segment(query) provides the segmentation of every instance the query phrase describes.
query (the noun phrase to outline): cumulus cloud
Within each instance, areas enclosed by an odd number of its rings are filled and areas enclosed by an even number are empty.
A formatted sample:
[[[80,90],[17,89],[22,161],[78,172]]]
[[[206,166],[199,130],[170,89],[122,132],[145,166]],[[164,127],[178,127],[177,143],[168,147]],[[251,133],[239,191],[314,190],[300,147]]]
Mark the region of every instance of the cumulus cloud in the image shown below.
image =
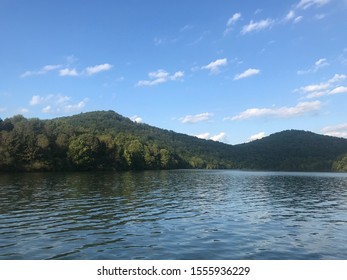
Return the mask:
[[[193,115],[188,115],[180,118],[179,120],[183,123],[196,123],[204,121],[208,121],[213,115],[214,114],[206,112],[204,113]]]
[[[78,72],[75,68],[69,69],[71,68],[65,68],[60,70],[59,73],[60,76],[79,76],[83,75],[90,76],[94,75],[98,73],[110,70],[113,66],[110,64],[106,63],[104,64],[103,64],[87,67],[81,72],[79,74]]]
[[[86,106],[87,101],[88,103],[88,98],[84,98],[84,99],[76,103],[70,103],[71,97],[62,95],[60,94],[50,94],[45,96],[36,95],[32,96],[29,102],[30,107],[31,106],[43,106],[42,108],[42,112],[45,113],[57,114],[65,112],[66,113],[73,112],[77,112],[79,111]]]
[[[342,124],[336,125],[324,127],[321,131],[324,135],[339,137],[347,138],[347,123]]]
[[[34,71],[27,71],[20,75],[20,77],[24,78],[26,77],[38,75],[43,75],[47,73],[58,69],[61,68],[61,65],[44,65],[40,70]]]
[[[227,142],[227,137],[225,132],[220,132],[219,134],[211,136],[211,134],[207,132],[208,133],[205,133],[197,135],[195,136],[201,139],[210,140],[221,142]]]
[[[80,109],[82,109],[86,106],[86,102],[89,100],[87,98],[75,104],[67,104],[63,105],[63,108],[64,112],[77,112],[82,110]]]
[[[136,115],[133,116],[129,118],[131,119],[131,120],[136,123],[143,123],[143,122],[142,118]]]
[[[329,3],[331,1],[329,0],[300,0],[300,2],[296,5],[296,9],[305,9],[303,10],[313,7],[320,7],[325,5]]]
[[[174,81],[180,78],[184,77],[184,72],[182,71],[178,71],[174,73],[170,78],[170,79]]]
[[[100,72],[106,71],[110,70],[113,66],[111,64],[105,63],[106,64],[102,64],[88,67],[85,69],[85,74],[89,76],[96,74]]]
[[[269,18],[268,19],[255,22],[252,19],[249,24],[243,26],[242,31],[241,29],[241,34],[245,35],[246,34],[255,31],[259,31],[264,29],[269,28],[274,24],[274,20],[273,20]]]
[[[241,18],[241,13],[236,13],[232,15],[228,20],[226,24],[226,28],[224,32],[224,36],[225,35],[230,32],[233,28],[233,27],[237,21]]]
[[[246,70],[242,73],[235,75],[234,80],[239,80],[245,78],[246,78],[256,75],[260,73],[260,70],[258,69],[250,68]]]
[[[144,86],[152,86],[170,81],[175,81],[179,79],[184,77],[184,72],[182,71],[178,71],[171,75],[170,74],[170,73],[165,70],[161,69],[158,70],[153,72],[149,72],[148,76],[149,76],[150,79],[148,80],[140,80],[136,85],[141,87]]]
[[[76,70],[77,69],[73,69],[66,68],[62,69],[59,71],[59,75],[62,76],[77,76],[79,75]]]
[[[34,106],[39,104],[43,102],[44,100],[44,98],[38,95],[34,95],[33,97],[32,95],[31,101],[30,99],[29,105]]]
[[[342,85],[341,83],[347,78],[347,76],[343,74],[335,74],[332,78],[327,81],[323,83],[307,85],[295,90],[303,93],[306,94],[306,98],[310,99],[320,97],[326,95],[331,95],[345,93],[347,92],[347,87]]]
[[[321,58],[316,61],[313,66],[306,70],[299,70],[298,69],[297,74],[301,75],[303,74],[314,73],[321,69],[322,68],[328,66],[329,64],[326,58]]]
[[[249,142],[261,139],[265,137],[266,135],[266,133],[264,132],[260,132],[251,136],[247,139],[248,141]]]
[[[42,109],[42,112],[45,113],[53,113],[52,108],[50,105],[48,105]]]
[[[221,142],[226,141],[226,133],[224,132],[220,132],[220,133],[211,137],[210,136],[210,140]]]
[[[285,118],[299,116],[306,114],[306,113],[320,110],[321,106],[322,105],[320,101],[313,101],[311,102],[300,102],[295,106],[291,107],[269,108],[254,108],[248,109],[233,117],[225,118],[225,120],[243,120],[258,117],[270,117]]]
[[[201,69],[205,69],[210,71],[211,74],[218,74],[220,71],[220,67],[227,66],[228,63],[227,58],[222,58],[224,59],[218,59],[202,67],[201,68]]]
[[[206,132],[207,133],[204,133],[196,135],[197,138],[198,136],[198,138],[207,140],[210,139],[211,135],[210,137],[210,133]]]

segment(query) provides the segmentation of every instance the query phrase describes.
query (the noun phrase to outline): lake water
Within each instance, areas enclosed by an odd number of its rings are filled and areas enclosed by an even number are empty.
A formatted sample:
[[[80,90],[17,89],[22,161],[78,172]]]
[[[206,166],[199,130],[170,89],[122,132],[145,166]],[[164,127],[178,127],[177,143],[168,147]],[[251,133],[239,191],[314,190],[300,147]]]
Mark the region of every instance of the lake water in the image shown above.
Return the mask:
[[[347,259],[347,174],[317,173],[253,172],[230,171],[175,170],[171,171],[156,171],[113,173],[60,173],[0,174],[0,259]]]

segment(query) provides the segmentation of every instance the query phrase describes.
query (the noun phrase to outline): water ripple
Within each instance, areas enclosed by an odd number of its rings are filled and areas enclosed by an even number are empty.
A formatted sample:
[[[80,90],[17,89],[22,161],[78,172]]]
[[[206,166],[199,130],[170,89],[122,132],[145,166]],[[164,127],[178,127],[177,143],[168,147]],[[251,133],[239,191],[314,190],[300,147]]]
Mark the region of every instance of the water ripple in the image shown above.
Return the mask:
[[[347,174],[218,171],[179,170],[177,171],[130,172],[120,173],[23,174],[0,175],[0,259],[347,259]]]

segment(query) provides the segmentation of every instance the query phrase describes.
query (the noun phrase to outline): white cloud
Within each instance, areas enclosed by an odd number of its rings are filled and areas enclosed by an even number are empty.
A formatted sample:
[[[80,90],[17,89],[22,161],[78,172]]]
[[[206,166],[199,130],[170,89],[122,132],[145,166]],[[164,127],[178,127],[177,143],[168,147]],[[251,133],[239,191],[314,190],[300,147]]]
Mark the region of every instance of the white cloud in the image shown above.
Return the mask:
[[[98,73],[101,72],[110,70],[113,66],[107,63],[104,64],[96,65],[95,66],[87,67],[85,70],[86,75],[90,76]]]
[[[292,21],[295,23],[296,23],[300,22],[303,18],[303,16],[298,16]]]
[[[251,136],[247,139],[248,141],[249,142],[261,139],[265,137],[266,135],[266,133],[264,132],[260,132]]]
[[[66,96],[64,96],[59,94],[54,97],[56,97],[56,101],[58,104],[62,104],[65,103],[71,99],[70,97]]]
[[[159,69],[159,70],[152,72],[149,73],[148,76],[153,79],[167,79],[169,75],[169,73],[162,69]]]
[[[254,75],[256,75],[260,73],[260,71],[261,70],[257,69],[250,68],[246,70],[242,73],[235,75],[234,80],[237,80],[253,76]]]
[[[35,106],[43,104],[49,102],[53,97],[54,99],[54,95],[50,94],[46,96],[34,95],[32,96],[29,102],[30,107],[31,106]]]
[[[29,77],[30,76],[37,75],[36,72],[32,71],[27,71],[20,75],[21,78]]]
[[[320,7],[329,3],[331,1],[329,0],[301,0],[296,6],[297,9],[307,9],[315,6],[316,7]]]
[[[306,93],[318,92],[319,91],[325,90],[330,87],[329,83],[322,83],[320,84],[314,84],[305,86],[301,88],[302,91]]]
[[[86,104],[86,103],[88,100],[86,97],[85,99],[75,104],[67,104],[63,105],[63,110],[66,112],[77,112],[84,108]]]
[[[321,131],[324,135],[339,137],[347,138],[347,123],[342,124],[336,125],[324,127]]]
[[[137,84],[137,86],[152,86],[170,81],[175,81],[179,79],[184,77],[184,72],[182,71],[178,71],[176,72],[172,75],[170,75],[170,73],[162,69],[159,69],[159,70],[152,72],[151,71],[148,75],[150,79],[148,80],[140,80]]]
[[[210,140],[221,142],[226,141],[226,133],[224,132],[222,132],[218,134],[211,137],[210,136]]]
[[[257,22],[253,22],[255,21],[251,20],[250,23],[244,26],[243,27],[241,31],[241,35],[242,33],[243,35],[254,31],[259,31],[270,27],[274,24],[274,20],[273,20],[269,18],[268,19],[259,21]]]
[[[315,91],[308,94],[307,94],[306,98],[310,99],[317,98],[318,98],[327,94],[328,94],[329,91],[327,90],[324,90],[320,91]]]
[[[207,140],[210,139],[210,133],[206,132],[208,133],[204,133],[196,135],[197,138],[198,136],[198,138]]]
[[[337,83],[347,78],[347,76],[343,74],[336,74],[328,81],[329,84],[336,83]]]
[[[3,107],[0,107],[0,112],[4,112],[8,109],[7,108]]]
[[[330,64],[328,63],[326,58],[322,58],[318,60],[315,62],[315,67],[319,68],[324,67]]]
[[[220,132],[219,134],[211,136],[211,134],[207,132],[208,133],[203,133],[195,136],[201,139],[210,140],[221,142],[227,142],[227,137],[225,132]]]
[[[295,12],[292,10],[291,9],[285,17],[284,20],[287,21],[293,20],[296,16],[295,17]]]
[[[206,121],[210,119],[213,115],[214,114],[206,112],[204,113],[193,115],[188,115],[180,118],[179,120],[183,123],[197,123],[202,121]]]
[[[295,90],[303,93],[306,94],[306,98],[310,98],[308,99],[320,97],[326,95],[330,95],[342,93],[345,93],[347,87],[340,84],[344,80],[347,78],[347,76],[343,74],[335,74],[333,77],[326,82],[318,84],[313,84],[305,86]]]
[[[103,71],[107,71],[111,69],[113,66],[107,63],[103,64],[102,64],[89,67],[85,68],[82,72],[78,73],[78,71],[74,68],[69,68],[67,67],[62,69],[62,65],[47,65],[43,66],[40,70],[36,71],[27,71],[23,73],[20,77],[24,78],[27,77],[37,75],[42,75],[55,70],[59,70],[59,75],[62,76],[74,76],[85,75],[90,76]]]
[[[330,91],[329,94],[330,95],[345,93],[347,93],[347,87],[345,86],[340,86],[338,87],[337,87]]]
[[[133,116],[129,118],[131,119],[131,120],[136,123],[143,123],[143,122],[142,118],[136,115]]]
[[[210,71],[211,74],[218,74],[220,71],[220,67],[225,66],[228,64],[227,58],[222,58],[224,59],[218,59],[210,63],[209,64],[202,67],[201,68],[201,69],[205,69]]]
[[[230,18],[229,19],[227,22],[227,25],[228,27],[231,26],[237,22],[241,17],[241,13],[236,13]]]
[[[51,71],[57,70],[57,69],[61,68],[61,65],[44,65],[40,70],[36,71],[27,71],[23,73],[20,77],[24,78],[26,77],[38,75],[42,75],[47,73]]]
[[[320,69],[329,65],[326,58],[321,58],[315,62],[313,66],[306,70],[299,70],[298,69],[297,74],[301,75],[303,74],[314,73],[318,71]]]
[[[89,99],[85,98],[81,101],[75,104],[70,103],[68,102],[72,99],[68,96],[66,96],[59,94],[50,94],[46,96],[33,95],[29,102],[30,107],[31,106],[37,106],[41,105],[45,107],[42,108],[42,112],[46,113],[57,114],[63,112],[75,112],[79,111],[83,108],[84,108]]]
[[[52,108],[50,105],[48,105],[42,109],[42,112],[45,113],[53,113]]]
[[[237,21],[241,18],[241,13],[236,13],[234,14],[233,15],[233,16],[229,18],[226,24],[226,28],[224,32],[224,36],[225,35],[230,32],[233,28],[233,27]]]
[[[62,76],[77,76],[79,75],[76,70],[77,69],[73,69],[66,68],[62,69],[59,71],[59,75]]]
[[[302,20],[303,16],[297,16],[295,10],[290,10],[284,18],[283,21],[286,22],[298,23],[299,22]]]
[[[178,71],[174,73],[170,78],[172,81],[173,79],[173,81],[178,79],[184,77],[184,72],[182,71]]]
[[[233,117],[225,118],[225,120],[243,120],[252,118],[257,117],[265,117],[267,116],[281,118],[286,118],[290,117],[299,116],[309,112],[318,111],[322,105],[320,101],[313,101],[311,102],[301,102],[296,105],[297,106],[291,107],[269,108],[254,108],[248,109]]]
[[[44,102],[44,98],[38,95],[34,95],[34,97],[33,95],[29,103],[32,106],[34,106],[39,104],[43,102]]]

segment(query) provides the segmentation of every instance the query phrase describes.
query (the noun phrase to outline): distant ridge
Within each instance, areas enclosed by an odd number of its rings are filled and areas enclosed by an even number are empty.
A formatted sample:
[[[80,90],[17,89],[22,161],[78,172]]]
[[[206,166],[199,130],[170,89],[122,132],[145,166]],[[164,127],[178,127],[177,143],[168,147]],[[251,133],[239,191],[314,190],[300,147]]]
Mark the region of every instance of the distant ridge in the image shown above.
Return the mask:
[[[235,169],[299,171],[347,171],[347,139],[320,135],[308,131],[292,130],[282,131],[252,142],[238,145],[230,145],[210,140],[206,140],[132,121],[113,111],[96,111],[76,115],[69,117],[62,117],[50,120],[27,119],[20,115],[0,121],[0,171],[34,171],[87,170],[136,170],[159,169],[188,168],[224,168]]]

